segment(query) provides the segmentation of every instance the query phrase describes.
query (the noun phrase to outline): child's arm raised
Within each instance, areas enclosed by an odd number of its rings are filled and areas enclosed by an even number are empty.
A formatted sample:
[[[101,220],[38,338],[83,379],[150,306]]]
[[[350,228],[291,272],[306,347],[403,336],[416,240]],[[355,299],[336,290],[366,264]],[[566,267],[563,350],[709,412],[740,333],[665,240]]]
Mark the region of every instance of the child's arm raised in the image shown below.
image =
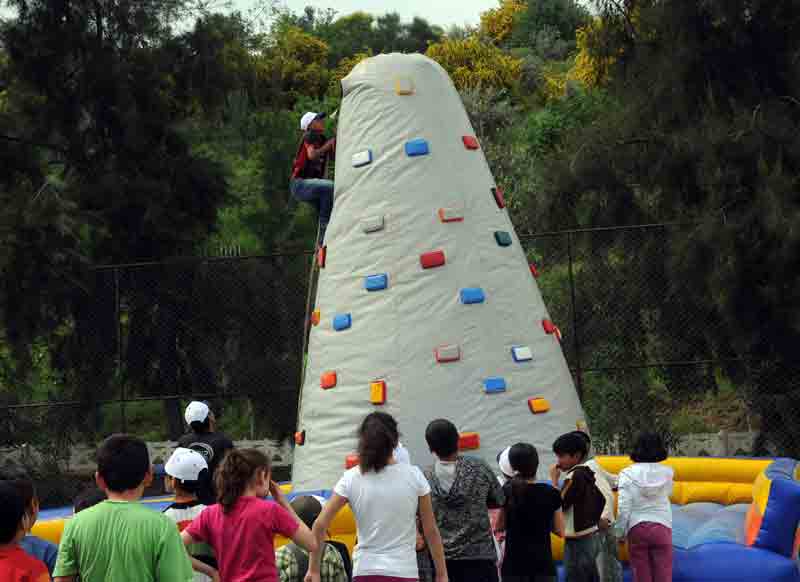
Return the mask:
[[[311,531],[298,516],[284,494],[279,485],[275,481],[270,481],[270,493],[274,500],[285,510],[290,514],[298,526],[294,534],[290,536],[293,542],[310,552],[317,551],[318,543]]]

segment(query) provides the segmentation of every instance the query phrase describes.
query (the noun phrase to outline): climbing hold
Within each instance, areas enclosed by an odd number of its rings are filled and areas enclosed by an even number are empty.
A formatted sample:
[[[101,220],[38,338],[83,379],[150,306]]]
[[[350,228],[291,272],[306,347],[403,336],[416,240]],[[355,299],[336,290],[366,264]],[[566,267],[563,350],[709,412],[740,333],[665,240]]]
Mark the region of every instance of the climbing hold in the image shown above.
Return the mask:
[[[370,292],[374,291],[383,290],[388,287],[388,274],[379,274],[367,276],[365,280],[365,289]]]
[[[321,269],[325,268],[327,251],[327,246],[322,246],[318,248],[317,256],[317,260],[319,268]]]
[[[465,288],[460,290],[460,296],[462,304],[474,304],[483,303],[485,299],[484,291],[480,288]]]
[[[442,223],[455,222],[459,222],[464,220],[463,209],[459,208],[439,208],[438,213],[439,217]]]
[[[498,208],[502,209],[506,207],[503,190],[497,187],[492,188],[492,193]]]
[[[529,408],[533,414],[539,414],[548,412],[550,409],[550,404],[545,398],[541,397],[536,397],[528,400]]]
[[[508,232],[504,231],[495,231],[494,234],[497,244],[502,247],[506,247],[512,245],[512,240],[511,236]]]
[[[549,335],[554,335],[559,342],[562,340],[562,335],[560,330],[551,320],[547,319],[542,319],[542,326],[545,332]]]
[[[527,346],[515,346],[511,348],[513,360],[516,362],[523,362],[532,360],[533,356],[531,348]]]
[[[539,272],[535,264],[530,262],[529,266],[531,273],[532,274],[534,278],[539,278]]]
[[[589,431],[588,426],[585,420],[580,419],[576,421],[576,427],[579,431],[588,433]]]
[[[383,380],[378,380],[370,383],[370,400],[373,405],[381,405],[385,404],[386,400],[386,382]]]
[[[335,331],[341,331],[346,330],[350,328],[352,324],[352,318],[350,313],[345,314],[338,314],[334,317],[333,322],[333,327]]]
[[[378,216],[374,216],[365,218],[361,220],[362,231],[366,234],[377,232],[383,230],[385,226],[385,220],[383,215]]]
[[[505,380],[501,377],[491,377],[484,380],[485,392],[490,394],[493,393],[500,393],[506,391],[506,384]]]
[[[345,466],[347,470],[354,468],[360,464],[360,457],[356,454],[351,454],[346,456],[345,462]]]
[[[295,444],[298,446],[303,446],[305,443],[306,436],[306,432],[304,429],[303,431],[299,431],[295,433],[294,438]]]
[[[435,349],[435,358],[438,363],[444,363],[457,361],[461,359],[461,353],[460,346],[456,344],[452,344],[448,345],[444,345],[440,346]]]
[[[353,154],[352,159],[352,165],[357,168],[365,166],[370,164],[373,160],[372,151],[370,150],[366,150]]]
[[[395,80],[395,91],[397,95],[405,96],[414,94],[414,86],[413,82],[410,78],[406,77],[397,77]]]
[[[415,139],[410,141],[406,142],[405,147],[405,151],[408,157],[413,157],[427,155],[429,154],[429,149],[428,142],[423,139]]]
[[[420,257],[420,262],[423,269],[428,269],[443,266],[446,261],[444,251],[440,250],[423,253]]]
[[[315,309],[311,314],[310,320],[312,325],[315,326],[319,325],[321,316],[321,313],[319,309]]]
[[[475,450],[480,448],[480,437],[479,433],[475,432],[468,432],[466,433],[461,433],[459,436],[459,442],[458,447],[460,451]]]
[[[479,142],[476,137],[472,136],[463,136],[462,139],[465,146],[467,150],[476,150],[480,148]]]
[[[337,385],[337,373],[334,371],[327,371],[322,374],[321,379],[321,389],[327,390],[333,388]]]

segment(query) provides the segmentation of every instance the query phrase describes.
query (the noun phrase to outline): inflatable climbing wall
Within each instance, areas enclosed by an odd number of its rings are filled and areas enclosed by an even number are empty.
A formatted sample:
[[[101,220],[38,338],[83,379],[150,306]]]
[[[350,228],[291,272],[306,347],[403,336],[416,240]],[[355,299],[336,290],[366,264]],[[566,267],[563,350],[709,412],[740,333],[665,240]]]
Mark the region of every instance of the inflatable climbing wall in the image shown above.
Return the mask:
[[[550,319],[524,252],[515,234],[500,187],[495,182],[459,96],[444,69],[425,56],[392,54],[365,59],[342,82],[344,96],[339,119],[334,213],[318,258],[320,274],[300,409],[293,479],[295,490],[329,489],[355,459],[356,429],[363,416],[378,409],[395,415],[414,464],[423,465],[433,462],[423,435],[430,420],[443,417],[452,420],[462,433],[462,449],[496,466],[495,456],[504,447],[519,441],[533,442],[542,457],[540,476],[546,476],[554,438],[583,424],[583,413],[560,346],[560,334]]]

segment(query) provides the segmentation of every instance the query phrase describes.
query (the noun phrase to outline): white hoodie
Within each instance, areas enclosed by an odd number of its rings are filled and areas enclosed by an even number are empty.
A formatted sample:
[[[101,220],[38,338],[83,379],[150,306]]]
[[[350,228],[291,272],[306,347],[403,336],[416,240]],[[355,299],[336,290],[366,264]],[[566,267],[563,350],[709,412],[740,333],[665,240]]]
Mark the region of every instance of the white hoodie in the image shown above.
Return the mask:
[[[636,463],[622,471],[619,476],[618,491],[618,506],[617,531],[625,535],[634,527],[640,523],[646,522],[657,523],[672,529],[672,512],[669,498],[672,492],[674,472],[672,468],[656,463]]]

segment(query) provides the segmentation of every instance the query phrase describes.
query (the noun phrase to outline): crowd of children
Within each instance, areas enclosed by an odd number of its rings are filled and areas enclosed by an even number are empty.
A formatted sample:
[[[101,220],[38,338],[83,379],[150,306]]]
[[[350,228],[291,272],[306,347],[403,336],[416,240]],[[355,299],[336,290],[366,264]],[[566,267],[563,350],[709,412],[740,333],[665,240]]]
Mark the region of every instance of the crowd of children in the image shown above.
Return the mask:
[[[111,435],[97,450],[96,488],[82,493],[74,502],[74,516],[66,523],[59,547],[29,535],[38,514],[38,500],[32,478],[17,469],[0,470],[0,579],[12,582],[173,582],[407,582],[412,580],[450,582],[554,582],[558,578],[551,547],[552,532],[565,539],[563,564],[566,582],[622,582],[622,569],[617,557],[618,544],[627,538],[634,582],[668,582],[672,576],[671,506],[672,470],[661,463],[668,454],[658,435],[642,434],[630,456],[635,463],[616,476],[605,472],[592,456],[590,436],[580,430],[562,435],[552,446],[558,462],[550,468],[550,482],[537,481],[539,454],[534,446],[521,441],[498,454],[499,480],[486,462],[458,453],[458,429],[445,418],[431,422],[424,435],[436,462],[423,471],[412,465],[407,450],[400,444],[397,421],[386,413],[368,414],[358,429],[359,466],[345,472],[328,500],[302,495],[290,502],[272,479],[270,457],[254,449],[235,449],[223,435],[213,434],[213,417],[206,403],[192,403],[186,413],[194,431],[181,444],[205,443],[176,449],[165,465],[165,487],[176,496],[162,514],[138,503],[154,477],[146,444],[132,435]],[[348,504],[356,520],[358,539],[352,562],[345,546],[329,539],[328,531],[334,516]],[[275,536],[287,537],[290,543],[275,551]],[[620,499],[615,517],[614,489]]]

